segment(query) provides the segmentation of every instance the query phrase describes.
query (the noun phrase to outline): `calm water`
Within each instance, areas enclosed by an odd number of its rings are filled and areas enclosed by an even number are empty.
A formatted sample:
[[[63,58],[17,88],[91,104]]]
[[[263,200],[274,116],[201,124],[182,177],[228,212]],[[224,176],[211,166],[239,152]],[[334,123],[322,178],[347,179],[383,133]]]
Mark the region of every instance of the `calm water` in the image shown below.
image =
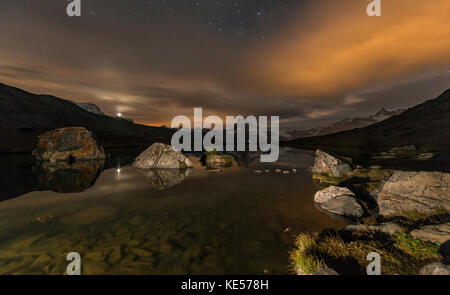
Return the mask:
[[[308,168],[313,164],[313,156],[308,152],[283,148],[279,163],[273,164],[262,164],[250,158],[240,160],[233,167],[214,172],[202,167],[198,158],[190,157],[197,167],[188,173],[162,171],[141,171],[129,166],[107,168],[101,172],[103,162],[59,169],[49,167],[33,168],[38,181],[29,178],[26,163],[19,168],[10,166],[12,161],[2,160],[3,186],[8,186],[8,198],[11,198],[11,190],[19,192],[31,191],[0,203],[0,274],[64,274],[67,266],[66,256],[70,251],[82,254],[82,274],[288,274],[288,253],[292,246],[294,235],[306,231],[316,232],[326,228],[340,228],[344,226],[343,222],[332,218],[314,208],[313,195],[320,188],[312,180]],[[295,168],[299,171],[293,175],[280,175],[274,172],[276,168],[287,170]],[[255,175],[254,169],[272,169],[269,174]]]

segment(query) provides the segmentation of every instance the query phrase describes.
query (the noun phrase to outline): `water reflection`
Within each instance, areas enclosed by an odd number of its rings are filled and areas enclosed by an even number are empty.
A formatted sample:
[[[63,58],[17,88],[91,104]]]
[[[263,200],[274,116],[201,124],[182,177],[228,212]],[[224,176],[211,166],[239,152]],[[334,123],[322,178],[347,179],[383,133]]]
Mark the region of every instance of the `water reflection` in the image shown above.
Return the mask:
[[[141,173],[149,180],[152,186],[158,190],[164,190],[172,187],[184,181],[191,173],[193,169],[136,169]]]
[[[266,164],[249,161],[250,169],[235,165],[218,173],[209,173],[197,158],[194,162],[195,168],[190,172],[179,174],[167,171],[141,171],[121,163],[121,172],[117,173],[117,161],[104,170],[90,189],[76,193],[63,193],[34,191],[0,204],[0,274],[63,274],[67,266],[64,256],[71,251],[81,253],[83,274],[288,274],[289,254],[296,234],[306,231],[316,232],[326,228],[342,228],[345,223],[335,220],[315,209],[313,196],[318,189],[307,169],[313,164],[313,157],[308,153],[295,154],[283,149],[279,163]],[[299,172],[294,175],[283,175],[273,172],[273,168],[287,169],[296,168]],[[254,169],[271,169],[271,173],[255,175]],[[82,183],[76,177],[74,183]]]
[[[38,176],[38,182],[41,190],[49,190],[62,193],[72,193],[84,191],[94,185],[102,170],[106,160],[97,160],[95,161],[81,161],[72,163],[66,162],[59,162],[55,163],[45,162],[38,163],[35,169]]]

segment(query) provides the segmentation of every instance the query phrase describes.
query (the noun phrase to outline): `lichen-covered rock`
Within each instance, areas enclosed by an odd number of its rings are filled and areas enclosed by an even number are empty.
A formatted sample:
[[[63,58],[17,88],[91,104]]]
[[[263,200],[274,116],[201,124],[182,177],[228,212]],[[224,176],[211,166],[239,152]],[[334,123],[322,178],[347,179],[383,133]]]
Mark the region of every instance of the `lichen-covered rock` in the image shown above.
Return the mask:
[[[419,274],[422,275],[450,275],[450,266],[443,265],[442,263],[433,263],[425,266],[420,270]]]
[[[75,160],[93,160],[104,159],[105,155],[103,147],[98,144],[93,137],[92,132],[82,127],[68,127],[64,128],[58,129],[46,133],[40,136],[39,137],[37,148],[33,151],[33,155],[40,161],[49,161],[53,162]]]
[[[434,225],[424,226],[418,229],[412,231],[411,234],[414,238],[426,241],[444,243],[450,240],[450,223],[444,223],[446,224]]]
[[[384,216],[392,216],[399,215],[403,212],[433,213],[436,209],[443,208],[450,211],[450,174],[437,172],[410,172],[396,171],[382,187],[381,191],[378,195],[378,201],[380,214]]]
[[[192,168],[193,166],[192,162],[180,152],[174,150],[170,145],[166,145],[161,143],[155,143],[146,150],[139,155],[135,160],[133,166],[137,168],[146,169],[181,169]]]
[[[327,188],[316,193],[314,200],[318,205],[320,209],[336,214],[345,216],[354,217],[361,217],[364,215],[364,211],[360,204],[356,201],[355,196],[348,188],[338,187],[332,186]]]
[[[353,171],[350,165],[339,159],[327,153],[317,149],[316,154],[313,170],[314,173],[321,173],[330,175],[336,177],[340,177],[344,176]]]

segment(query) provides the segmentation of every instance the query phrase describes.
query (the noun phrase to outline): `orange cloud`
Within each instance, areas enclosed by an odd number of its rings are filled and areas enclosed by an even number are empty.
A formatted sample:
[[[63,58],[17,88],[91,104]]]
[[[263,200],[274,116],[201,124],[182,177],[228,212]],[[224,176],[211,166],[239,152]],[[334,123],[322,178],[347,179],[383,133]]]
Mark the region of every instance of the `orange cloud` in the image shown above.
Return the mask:
[[[450,66],[450,0],[382,0],[382,17],[370,17],[365,13],[368,2],[360,0],[352,0],[330,1],[326,0],[301,12],[298,21],[289,25],[265,47],[256,54],[256,63],[247,66],[249,75],[255,75],[256,86],[268,93],[276,94],[324,97],[343,95],[347,92],[410,78],[438,71],[447,71]]]

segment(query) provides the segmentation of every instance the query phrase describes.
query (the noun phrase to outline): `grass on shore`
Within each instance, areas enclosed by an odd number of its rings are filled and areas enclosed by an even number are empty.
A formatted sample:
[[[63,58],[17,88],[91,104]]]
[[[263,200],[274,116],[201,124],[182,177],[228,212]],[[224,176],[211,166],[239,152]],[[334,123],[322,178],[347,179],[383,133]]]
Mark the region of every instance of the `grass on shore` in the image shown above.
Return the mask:
[[[366,274],[366,268],[369,263],[366,256],[373,251],[381,255],[381,261],[382,274],[389,275],[395,275],[418,274],[420,269],[425,265],[433,262],[440,261],[440,257],[438,253],[439,244],[424,242],[414,239],[411,235],[404,233],[398,233],[391,236],[377,232],[362,232],[325,234],[300,234],[296,241],[296,248],[290,254],[291,268],[293,272],[300,274],[312,274],[324,266],[328,266],[335,270],[340,274],[347,275],[362,275]]]

